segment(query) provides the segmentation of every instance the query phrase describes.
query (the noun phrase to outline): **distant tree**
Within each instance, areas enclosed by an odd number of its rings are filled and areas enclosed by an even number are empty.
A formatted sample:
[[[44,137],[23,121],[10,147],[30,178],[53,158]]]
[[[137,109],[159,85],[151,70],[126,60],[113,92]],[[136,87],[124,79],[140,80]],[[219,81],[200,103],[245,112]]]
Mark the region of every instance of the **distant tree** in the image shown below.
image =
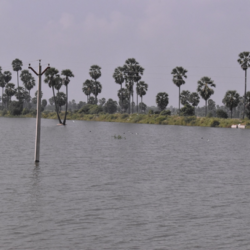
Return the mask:
[[[197,92],[194,92],[190,94],[189,101],[193,107],[194,107],[198,106],[200,99],[200,98]]]
[[[5,92],[8,97],[8,107],[9,105],[9,101],[11,101],[11,97],[15,95],[16,91],[15,86],[13,83],[8,83],[5,87]]]
[[[193,107],[188,103],[187,102],[184,106],[184,107],[181,108],[180,113],[181,116],[193,116],[195,115],[195,111],[194,107]]]
[[[217,117],[222,118],[228,118],[228,115],[226,111],[225,113],[225,111],[221,109],[217,109],[216,113],[217,115]]]
[[[210,115],[214,115],[216,110],[216,104],[215,103],[212,99],[208,99],[208,111],[212,114]]]
[[[158,108],[162,111],[166,108],[169,102],[168,94],[165,92],[159,92],[156,97],[156,101]]]
[[[243,120],[244,118],[245,112],[246,100],[246,96],[247,80],[247,70],[250,65],[250,52],[243,52],[239,54],[239,59],[237,60],[241,67],[245,72],[245,88],[244,95],[243,116]]]
[[[53,97],[54,97],[55,107],[57,115],[58,120],[61,125],[62,123],[59,113],[59,105],[56,98],[54,89],[56,84],[57,84],[58,78],[59,77],[58,72],[60,72],[56,69],[52,67],[45,72],[45,77],[44,82],[48,84],[51,89],[52,87]]]
[[[103,99],[99,99],[99,105],[102,106],[105,104],[106,100],[105,98],[101,98]]]
[[[21,103],[23,103],[23,102],[25,98],[25,89],[22,87],[17,87],[16,91],[15,92],[15,96],[17,100]]]
[[[17,73],[17,84],[19,88],[19,78],[18,73],[21,69],[22,70],[23,63],[22,62],[20,59],[16,59],[12,61],[12,65],[13,71],[16,71]]]
[[[4,71],[3,74],[1,70],[0,79],[0,87],[2,87],[2,102],[3,100],[4,89],[6,85],[6,83],[7,85],[12,78],[12,76],[11,72],[7,71]]]
[[[123,68],[124,77],[126,84],[126,86],[129,92],[129,114],[130,112],[130,98],[132,95],[132,103],[133,101],[133,95],[134,91],[133,89],[134,83],[139,81],[140,80],[144,70],[134,58],[130,58],[126,60],[124,65]],[[133,110],[132,108],[132,112],[133,114]]]
[[[198,86],[197,91],[200,95],[205,101],[206,110],[205,117],[207,114],[207,101],[210,97],[213,93],[214,95],[214,89],[213,91],[212,87],[216,87],[216,86],[212,80],[211,79],[211,78],[204,76],[206,77],[202,77],[198,82]]]
[[[53,106],[55,102],[54,103],[54,98],[53,95],[50,99],[49,97],[49,103],[52,107]]]
[[[240,96],[235,89],[234,91],[230,90],[228,90],[230,91],[227,91],[222,101],[225,105],[225,106],[229,108],[231,112],[231,119],[232,117],[232,111],[234,107],[235,109],[238,105],[240,101]]]
[[[179,89],[179,113],[180,111],[180,89],[181,85],[185,84],[184,78],[187,78],[186,74],[188,71],[182,67],[177,67],[173,69],[171,73],[173,76],[173,82]]]
[[[87,97],[87,103],[89,102],[89,98],[92,92],[92,90],[94,87],[94,82],[92,80],[88,80],[88,79],[83,83],[83,87],[82,90]]]
[[[112,99],[107,99],[109,100],[105,103],[104,108],[106,112],[112,114],[116,112],[117,110],[117,102]]]
[[[23,70],[20,75],[21,81],[22,81],[25,88],[29,91],[29,95],[30,95],[30,91],[35,85],[35,80],[34,78],[28,70]]]
[[[66,95],[66,94],[62,92],[58,92],[56,96],[56,100],[58,104],[59,108],[59,112],[61,111],[61,107],[65,105],[67,100]]]
[[[41,103],[41,105],[44,109],[47,105],[47,100],[45,99],[43,99]]]
[[[81,109],[83,106],[87,105],[86,102],[84,102],[80,101],[77,105],[77,109]]]
[[[246,91],[245,99],[244,103],[245,101],[245,111],[246,115],[248,118],[249,120],[250,118],[250,91],[248,91],[247,93]]]
[[[140,111],[144,113],[145,113],[146,109],[147,109],[147,105],[145,103],[141,102],[140,101],[139,107]]]
[[[194,92],[190,94],[189,100],[190,104],[194,107],[194,111],[195,111],[195,107],[198,106],[200,99],[200,98],[197,92]]]
[[[62,83],[63,81],[63,83],[66,87],[66,104],[65,113],[63,123],[65,126],[66,124],[67,111],[68,107],[68,85],[70,82],[70,78],[74,77],[74,75],[71,70],[67,69],[65,71],[64,69],[61,73],[61,75],[65,77],[65,79],[64,77]]]
[[[92,96],[91,96],[88,101],[88,104],[96,105],[96,99]]]
[[[100,82],[97,82],[97,79],[101,77],[101,67],[97,65],[92,65],[90,68],[89,74],[93,80],[94,81],[94,85],[92,91],[92,92],[95,96],[96,102],[97,104],[97,96],[100,92],[98,91],[101,90],[100,86],[101,86]]]
[[[180,101],[183,106],[187,104],[189,104],[190,96],[190,91],[186,90],[183,90],[180,95]]]
[[[143,103],[143,96],[147,94],[146,93],[148,89],[148,83],[147,85],[144,81],[140,81],[136,83],[138,84],[136,86],[137,100],[137,108],[138,106],[138,94],[141,98],[141,103]],[[137,111],[138,113],[138,110]]]
[[[92,90],[92,92],[95,97],[95,101],[96,105],[98,101],[97,98],[98,94],[100,94],[102,90],[102,86],[100,82],[99,81],[95,81],[95,84]]]
[[[12,101],[9,106],[10,114],[13,115],[21,115],[22,113],[23,107],[22,103],[21,103],[17,101]]]
[[[2,98],[1,99],[3,100],[3,90],[6,84],[6,82],[5,82],[3,74],[0,72],[0,87],[2,87]],[[1,102],[3,103],[3,101]]]
[[[119,104],[121,108],[121,111],[124,112],[129,108],[129,103],[130,105],[129,101],[130,95],[128,90],[124,88],[120,88],[122,89],[118,90],[118,95],[117,93],[119,100]]]

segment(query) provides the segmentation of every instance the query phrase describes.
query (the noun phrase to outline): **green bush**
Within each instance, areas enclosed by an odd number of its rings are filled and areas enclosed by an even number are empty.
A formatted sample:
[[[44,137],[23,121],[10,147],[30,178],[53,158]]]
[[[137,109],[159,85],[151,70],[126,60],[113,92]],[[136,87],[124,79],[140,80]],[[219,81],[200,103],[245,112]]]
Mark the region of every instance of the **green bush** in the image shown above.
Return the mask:
[[[180,109],[180,115],[183,116],[194,116],[195,112],[194,107],[190,106],[192,105],[187,104],[186,103],[184,107]]]
[[[220,125],[220,122],[216,120],[213,120],[210,124],[211,127],[215,127]]]
[[[15,116],[16,115],[20,115],[22,114],[23,106],[21,102],[16,101],[12,101],[10,104],[9,108],[10,114]]]
[[[154,114],[160,114],[160,111],[155,111]]]
[[[148,114],[153,114],[154,113],[152,109],[149,109],[148,112]]]
[[[88,110],[89,114],[98,114],[103,111],[103,108],[101,106],[93,105],[92,105],[89,110],[89,112]]]
[[[159,114],[163,116],[171,115],[171,111],[169,110],[164,110]]]
[[[216,112],[217,117],[220,118],[228,118],[228,114],[223,110],[222,109],[218,109]]]

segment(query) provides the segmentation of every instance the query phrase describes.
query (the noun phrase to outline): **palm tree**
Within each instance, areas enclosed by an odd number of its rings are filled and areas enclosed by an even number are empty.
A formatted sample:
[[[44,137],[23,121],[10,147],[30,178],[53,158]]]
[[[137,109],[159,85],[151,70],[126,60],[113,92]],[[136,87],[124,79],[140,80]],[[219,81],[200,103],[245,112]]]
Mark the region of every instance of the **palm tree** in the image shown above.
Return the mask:
[[[30,91],[35,85],[35,80],[31,73],[27,70],[23,70],[20,75],[21,81],[22,81],[25,88],[29,91],[29,95],[30,95]]]
[[[65,105],[67,100],[66,94],[62,92],[58,92],[56,96],[56,100],[59,107],[59,112],[61,111],[61,107]]]
[[[11,72],[7,71],[4,71],[4,73],[1,73],[0,82],[0,87],[2,87],[2,99],[3,101],[3,96],[4,88],[9,82],[12,78],[12,76]]]
[[[92,79],[94,79],[95,89],[96,90],[92,92],[95,96],[96,102],[97,104],[97,98],[98,93],[97,86],[98,88],[97,83],[97,81],[96,81],[101,75],[101,67],[100,67],[97,65],[92,65],[90,68],[90,69],[89,73]],[[100,84],[99,81],[98,83]],[[96,93],[97,95],[95,95]]]
[[[70,78],[73,77],[74,77],[74,76],[71,70],[67,69],[66,70],[62,70],[61,75],[65,76],[64,80],[63,78],[63,83],[66,87],[66,107],[65,114],[63,122],[64,125],[66,125],[67,107],[68,109],[68,85],[70,81]]]
[[[114,72],[113,74],[113,78],[114,78],[116,83],[120,85],[120,89],[122,89],[122,85],[124,81],[123,70],[123,68],[121,67],[117,67]]]
[[[183,106],[187,104],[189,104],[190,95],[190,91],[186,90],[187,91],[183,90],[180,95],[180,101]]]
[[[56,111],[58,120],[61,125],[62,123],[62,122],[59,115],[57,100],[56,100],[54,88],[55,88],[56,83],[58,80],[59,75],[58,74],[59,71],[56,69],[52,67],[48,69],[45,73],[45,77],[44,82],[47,83],[48,83],[49,87],[52,88],[53,96],[54,98]]]
[[[237,107],[240,101],[240,96],[235,89],[234,91],[230,90],[228,90],[230,91],[227,91],[225,95],[223,100],[222,101],[225,105],[225,106],[229,108],[231,112],[231,119],[232,117],[232,112],[233,108]]]
[[[204,76],[206,77],[202,77],[198,82],[198,86],[197,91],[200,95],[205,101],[206,108],[206,112],[205,117],[207,114],[207,101],[210,97],[213,93],[214,95],[214,89],[213,91],[212,87],[216,87],[216,86],[212,80],[211,79],[211,78]]]
[[[147,94],[146,93],[148,89],[148,84],[147,84],[143,81],[141,81],[137,83],[136,89],[137,97],[138,97],[138,94],[141,98],[141,104],[143,101],[143,96]],[[137,99],[137,108],[138,106],[138,98]]]
[[[156,97],[156,101],[158,108],[162,111],[166,108],[169,102],[168,94],[165,92],[159,92]]]
[[[134,93],[133,89],[134,83],[139,81],[141,79],[141,75],[143,75],[143,72],[144,70],[134,58],[130,58],[126,60],[124,66],[123,65],[124,78],[126,82],[127,89],[129,90],[130,96],[132,96],[132,103],[133,101],[133,93]],[[133,112],[133,105],[132,107],[132,114]],[[129,106],[129,113],[130,111],[130,105]],[[130,103],[130,99],[129,102]]]
[[[93,82],[94,81],[90,80],[87,79],[83,84],[83,86],[82,90],[87,97],[87,103],[89,102],[89,98],[92,92],[93,86]]]
[[[118,90],[118,95],[117,93],[119,100],[119,104],[121,108],[122,112],[124,112],[128,109],[129,105],[129,94],[130,96],[128,89],[124,88],[120,88],[122,89]]]
[[[2,73],[0,71],[0,87],[2,87],[2,108],[3,106],[3,88],[5,87],[6,83],[4,79],[4,77]]]
[[[23,63],[22,62],[20,59],[15,59],[15,61],[14,59],[12,63],[13,71],[16,71],[17,73],[17,84],[19,88],[19,79],[18,74],[19,70],[22,70]]]
[[[96,87],[92,88],[92,92],[95,97],[95,104],[97,104],[98,100],[97,102],[97,98],[98,94],[100,94],[102,90],[102,86],[100,82],[99,81],[95,81],[95,86]]]
[[[244,120],[245,112],[245,101],[246,97],[247,81],[247,69],[250,65],[250,52],[243,52],[239,54],[239,59],[237,60],[241,67],[245,72],[245,83],[244,100],[244,105],[243,118]]]
[[[9,105],[9,101],[11,101],[11,97],[15,95],[16,91],[15,86],[16,85],[12,83],[8,83],[5,87],[5,92],[8,97],[8,107]]]
[[[195,111],[195,107],[198,106],[200,99],[200,98],[197,92],[192,92],[194,93],[191,93],[189,97],[189,101],[194,108],[194,112]]]
[[[187,78],[186,74],[188,71],[182,67],[177,67],[172,70],[171,74],[173,74],[173,82],[179,89],[179,113],[180,111],[180,89],[181,85],[185,84],[185,82],[183,78]]]

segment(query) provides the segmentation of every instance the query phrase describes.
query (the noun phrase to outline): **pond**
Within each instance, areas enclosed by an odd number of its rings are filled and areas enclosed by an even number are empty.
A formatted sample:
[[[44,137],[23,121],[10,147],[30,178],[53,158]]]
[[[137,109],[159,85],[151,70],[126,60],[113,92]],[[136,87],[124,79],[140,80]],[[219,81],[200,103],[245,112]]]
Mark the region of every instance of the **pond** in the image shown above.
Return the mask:
[[[1,159],[0,164],[0,193],[1,197],[0,208],[1,213],[0,240],[2,249],[94,249],[142,249],[146,250],[159,249],[183,250],[192,249],[248,249],[250,244],[250,172],[248,154],[250,150],[250,130],[195,127],[153,125],[78,121],[68,121],[67,126],[56,126],[56,120],[42,120],[40,164],[36,167],[34,163],[35,119],[9,118],[0,118],[1,129],[0,138]]]

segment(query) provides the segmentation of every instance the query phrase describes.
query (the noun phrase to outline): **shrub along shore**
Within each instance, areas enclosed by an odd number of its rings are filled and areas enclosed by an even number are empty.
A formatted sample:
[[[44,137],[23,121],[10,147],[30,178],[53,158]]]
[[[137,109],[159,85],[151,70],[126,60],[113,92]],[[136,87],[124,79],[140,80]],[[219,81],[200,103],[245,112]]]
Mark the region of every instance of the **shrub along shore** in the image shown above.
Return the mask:
[[[232,119],[228,119],[213,117],[207,117],[185,116],[166,115],[156,114],[122,114],[118,113],[112,114],[87,114],[75,112],[68,112],[67,119],[68,123],[72,120],[98,121],[107,122],[137,123],[142,124],[150,124],[173,125],[191,126],[214,127],[231,128],[231,125],[235,124],[239,124],[246,125],[246,128],[250,128],[250,120],[246,119],[238,119],[236,118]],[[35,112],[31,112],[24,115],[20,115],[16,116],[11,115],[7,112],[0,111],[0,116],[3,117],[28,118],[35,118],[36,116]],[[42,114],[42,118],[49,119],[57,119],[56,112],[44,111]],[[65,112],[61,112],[62,117]]]

